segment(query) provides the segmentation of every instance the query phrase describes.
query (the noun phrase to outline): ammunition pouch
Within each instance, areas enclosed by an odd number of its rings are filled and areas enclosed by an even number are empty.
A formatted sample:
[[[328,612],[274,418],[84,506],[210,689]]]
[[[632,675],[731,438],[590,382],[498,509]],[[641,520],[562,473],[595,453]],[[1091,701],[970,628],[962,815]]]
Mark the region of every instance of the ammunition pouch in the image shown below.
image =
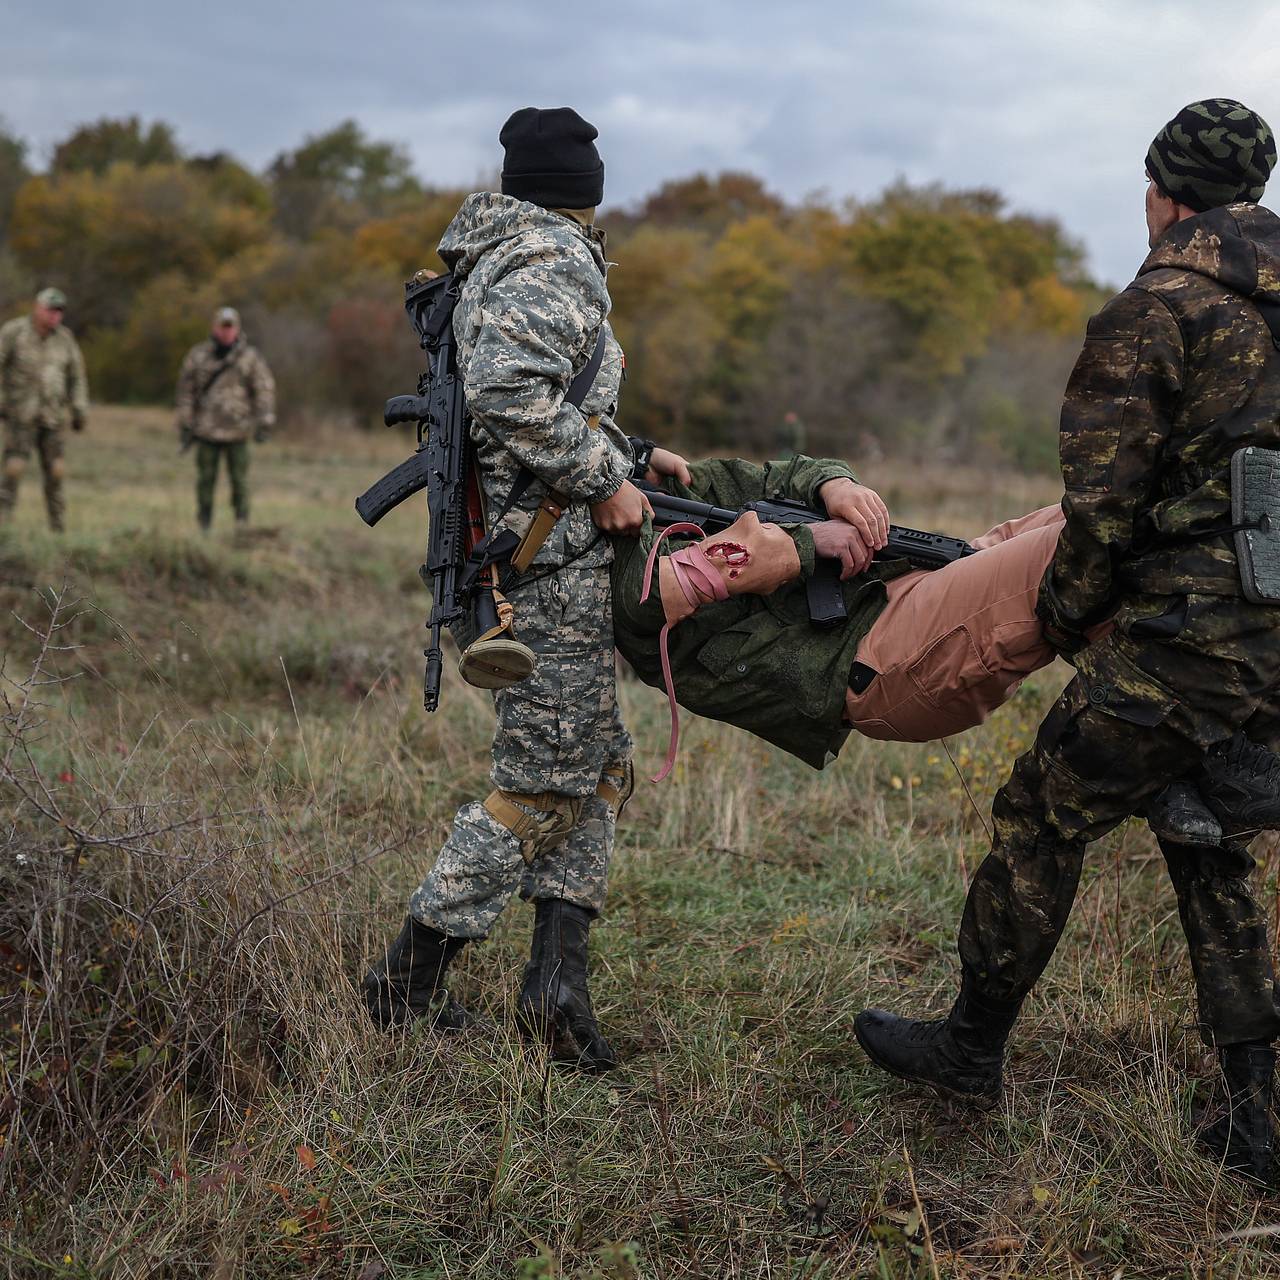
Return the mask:
[[[1245,599],[1254,604],[1280,604],[1280,451],[1247,446],[1237,451],[1231,459],[1231,487],[1233,532],[1239,567],[1241,588]]]
[[[486,811],[520,841],[522,858],[530,865],[538,857],[553,850],[565,839],[579,821],[584,799],[553,792],[526,794],[496,789],[482,802]]]

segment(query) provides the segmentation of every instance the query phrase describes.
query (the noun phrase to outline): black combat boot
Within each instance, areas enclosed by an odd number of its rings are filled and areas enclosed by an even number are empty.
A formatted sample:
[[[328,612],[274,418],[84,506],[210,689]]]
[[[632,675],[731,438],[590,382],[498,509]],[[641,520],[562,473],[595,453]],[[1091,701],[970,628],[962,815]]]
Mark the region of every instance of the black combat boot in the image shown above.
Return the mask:
[[[1276,1053],[1271,1044],[1256,1042],[1222,1047],[1219,1051],[1219,1058],[1227,1088],[1227,1103],[1224,1112],[1205,1127],[1199,1135],[1199,1145],[1226,1167],[1260,1184],[1273,1185],[1272,1170],[1274,1139],[1271,1117],[1271,1105]]]
[[[1184,779],[1170,784],[1149,804],[1146,813],[1147,822],[1154,835],[1173,844],[1203,847],[1211,847],[1220,845],[1224,835],[1222,825],[1208,806],[1195,783]]]
[[[388,947],[382,959],[369,969],[362,983],[363,995],[372,1020],[382,1031],[404,1026],[414,1019],[423,1018],[438,1030],[459,1030],[469,1024],[469,1016],[442,985],[449,962],[466,946],[467,939],[450,937],[408,916],[399,934]]]
[[[517,1004],[517,1016],[520,1027],[528,1036],[551,1045],[553,1058],[593,1072],[610,1070],[618,1065],[617,1055],[600,1032],[592,1007],[587,984],[588,932],[595,913],[560,899],[536,899],[532,949]]]
[[[1199,791],[1224,828],[1231,832],[1250,832],[1280,828],[1280,756],[1265,748],[1254,744],[1241,732],[1237,732],[1231,739],[1210,749],[1205,755],[1197,781]]]
[[[881,1069],[905,1080],[930,1085],[945,1096],[967,1102],[984,1110],[997,1106],[1001,1096],[1003,1051],[1022,1001],[1001,1001],[980,995],[972,978],[965,973],[960,994],[947,1018],[927,1021],[904,1019],[883,1010],[866,1010],[858,1014],[854,1023],[855,1037],[872,1062]]]

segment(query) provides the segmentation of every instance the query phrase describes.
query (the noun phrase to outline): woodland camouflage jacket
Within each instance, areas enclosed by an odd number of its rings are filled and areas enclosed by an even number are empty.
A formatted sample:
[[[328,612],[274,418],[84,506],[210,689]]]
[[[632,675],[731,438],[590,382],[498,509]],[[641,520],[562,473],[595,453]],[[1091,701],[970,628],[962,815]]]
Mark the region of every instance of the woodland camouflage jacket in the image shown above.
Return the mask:
[[[1240,594],[1236,557],[1230,537],[1196,535],[1231,523],[1230,458],[1242,446],[1280,447],[1280,353],[1255,301],[1280,303],[1280,219],[1261,206],[1246,203],[1216,208],[1177,223],[1152,250],[1134,281],[1094,316],[1065,394],[1059,431],[1066,523],[1040,596],[1040,616],[1069,634],[1110,614],[1125,595]]]
[[[23,316],[10,321],[0,328],[0,419],[19,427],[41,426],[53,430],[61,430],[75,417],[84,418],[88,408],[88,390],[84,364],[77,342],[70,331],[60,324],[42,339],[31,316]]]
[[[766,596],[741,595],[703,606],[670,630],[669,650],[677,700],[690,711],[744,728],[820,769],[835,756],[851,731],[844,719],[846,689],[859,643],[888,601],[883,582],[911,569],[905,560],[880,562],[842,584],[848,620],[836,627],[820,628],[810,623],[805,581],[813,572],[815,555],[811,530],[800,525],[788,527],[799,554],[802,578]],[[709,460],[690,464],[691,486],[667,478],[662,484],[674,495],[736,509],[753,500],[787,498],[822,510],[818,489],[831,478],[857,478],[844,462],[800,456],[762,466],[739,459]],[[648,521],[639,538],[614,537],[615,557],[611,572],[615,643],[645,683],[662,688],[658,635],[665,617],[656,591],[641,605],[645,561],[655,535]],[[664,541],[659,554],[669,554],[690,542],[677,536]]]
[[[221,356],[212,338],[192,346],[182,364],[177,385],[176,408],[179,431],[191,433],[196,439],[219,443],[246,441],[255,431],[268,432],[275,423],[275,382],[261,354],[241,336]]]
[[[443,235],[439,255],[463,284],[453,321],[475,448],[491,521],[524,467],[538,478],[504,523],[521,536],[549,488],[573,500],[533,563],[561,564],[571,560],[581,568],[608,562],[610,546],[593,525],[588,504],[602,501],[616,492],[632,468],[630,446],[613,422],[622,374],[622,354],[606,322],[612,304],[606,287],[602,234],[558,213],[491,191],[469,196]],[[607,335],[604,361],[580,410],[563,402],[568,386],[593,355],[602,326]],[[598,414],[597,429],[587,422]]]

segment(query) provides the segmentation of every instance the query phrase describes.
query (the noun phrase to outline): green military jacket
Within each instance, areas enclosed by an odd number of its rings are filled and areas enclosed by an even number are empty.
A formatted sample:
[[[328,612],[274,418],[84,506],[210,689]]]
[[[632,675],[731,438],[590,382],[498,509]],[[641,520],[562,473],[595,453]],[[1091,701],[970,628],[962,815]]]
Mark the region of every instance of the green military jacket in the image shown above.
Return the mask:
[[[811,532],[803,525],[789,527],[801,562],[801,579],[765,597],[741,596],[704,606],[670,630],[669,650],[677,700],[690,711],[743,728],[820,769],[837,755],[851,729],[843,720],[849,676],[859,642],[883,610],[887,597],[883,582],[911,569],[906,561],[879,562],[842,585],[848,620],[834,629],[815,628],[809,621],[805,584],[814,567],[814,546]],[[844,462],[800,457],[761,466],[741,460],[711,460],[691,464],[692,486],[667,479],[665,487],[676,495],[732,509],[761,498],[797,500],[821,510],[818,487],[836,477],[857,478]],[[656,587],[643,605],[644,565],[655,535],[648,522],[639,538],[614,538],[612,581],[615,645],[645,683],[661,689],[663,682],[657,638],[665,619]],[[663,542],[660,554],[669,554],[690,542],[674,536]]]
[[[0,420],[21,428],[43,427],[52,430],[62,430],[75,418],[84,419],[88,409],[88,387],[82,355],[72,332],[60,324],[42,338],[31,317],[25,315],[0,326]]]
[[[1235,549],[1230,537],[1204,535],[1231,524],[1230,459],[1242,446],[1280,447],[1280,353],[1256,303],[1280,304],[1280,218],[1260,205],[1244,203],[1210,210],[1175,224],[1152,250],[1134,281],[1093,317],[1065,394],[1060,425],[1060,453],[1065,485],[1065,525],[1040,595],[1040,617],[1069,635],[1112,614],[1126,596],[1240,595]]]
[[[270,431],[275,422],[275,382],[266,362],[259,352],[240,334],[233,345],[221,354],[213,339],[205,339],[190,349],[181,366],[176,393],[176,407],[179,432],[212,443],[234,443],[248,440],[255,431]]]

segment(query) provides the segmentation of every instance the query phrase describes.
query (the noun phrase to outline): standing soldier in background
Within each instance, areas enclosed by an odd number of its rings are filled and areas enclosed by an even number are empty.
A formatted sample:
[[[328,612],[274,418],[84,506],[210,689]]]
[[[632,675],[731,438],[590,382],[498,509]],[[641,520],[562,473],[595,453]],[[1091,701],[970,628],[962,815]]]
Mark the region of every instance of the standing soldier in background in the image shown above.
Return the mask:
[[[239,312],[226,305],[214,313],[211,337],[195,345],[184,359],[179,376],[176,397],[177,423],[184,451],[194,443],[197,448],[197,514],[200,527],[207,531],[211,527],[215,487],[220,458],[224,458],[230,479],[232,503],[238,523],[247,522],[249,513],[248,471],[250,435],[256,443],[265,443],[275,422],[275,382],[264,358],[243,337]]]
[[[51,528],[60,533],[64,527],[63,474],[64,431],[68,423],[75,432],[84,430],[88,408],[88,390],[83,358],[72,332],[61,324],[67,297],[57,288],[45,288],[36,297],[31,315],[14,319],[0,328],[0,420],[4,427],[3,474],[0,480],[0,523],[9,518],[16,499],[19,483],[33,449],[38,452],[42,467],[46,504]]]
[[[488,521],[524,537],[533,561],[510,589],[520,639],[538,655],[534,674],[497,692],[490,795],[462,806],[430,873],[412,896],[403,928],[364,978],[364,996],[375,1023],[387,1029],[421,1017],[442,1030],[463,1026],[467,1017],[443,985],[446,967],[468,942],[483,940],[515,891],[535,905],[533,946],[516,1009],[523,1029],[584,1069],[607,1070],[617,1059],[597,1025],[587,987],[588,929],[604,904],[616,819],[631,787],[631,744],[616,707],[608,540],[600,532],[635,532],[642,525],[647,503],[630,480],[632,447],[612,423],[622,372],[621,352],[609,329],[603,238],[592,222],[604,189],[595,128],[570,109],[524,109],[510,117],[499,135],[505,151],[501,191],[471,194],[446,230],[439,251],[460,292],[452,320]],[[598,368],[580,409],[565,397],[576,377],[592,366]]]

